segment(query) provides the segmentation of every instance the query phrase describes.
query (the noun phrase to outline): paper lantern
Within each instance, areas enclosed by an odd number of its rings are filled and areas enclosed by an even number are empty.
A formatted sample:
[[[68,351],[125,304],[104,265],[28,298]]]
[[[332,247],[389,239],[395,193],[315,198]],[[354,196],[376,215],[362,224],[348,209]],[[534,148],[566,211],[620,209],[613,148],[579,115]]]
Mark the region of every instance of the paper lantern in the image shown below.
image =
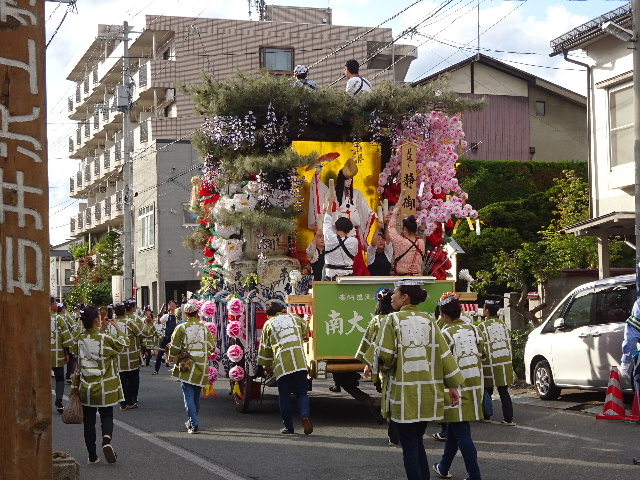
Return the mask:
[[[234,322],[229,322],[227,325],[227,332],[228,336],[232,338],[236,338],[240,337],[243,333],[243,327],[241,323],[240,322],[232,321]]]
[[[244,378],[245,374],[245,373],[244,369],[240,366],[233,366],[229,371],[229,376],[230,380],[238,382],[242,380]]]
[[[239,362],[242,358],[243,358],[244,354],[242,347],[239,345],[232,345],[228,348],[227,353],[227,355],[230,360],[235,363]]]

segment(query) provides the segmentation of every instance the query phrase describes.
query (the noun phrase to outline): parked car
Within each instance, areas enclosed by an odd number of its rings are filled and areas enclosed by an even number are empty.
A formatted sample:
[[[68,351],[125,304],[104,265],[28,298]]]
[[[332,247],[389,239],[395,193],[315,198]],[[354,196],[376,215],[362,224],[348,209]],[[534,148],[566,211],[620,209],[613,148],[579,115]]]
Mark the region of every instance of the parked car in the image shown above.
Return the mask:
[[[622,355],[622,344],[625,324],[636,298],[635,275],[626,275],[587,283],[575,289],[562,300],[543,324],[530,333],[526,344],[524,357],[526,381],[534,386],[539,397],[544,400],[557,399],[562,388],[607,390],[612,365],[618,366]],[[624,392],[631,393],[632,387],[629,379],[621,378],[621,387]]]

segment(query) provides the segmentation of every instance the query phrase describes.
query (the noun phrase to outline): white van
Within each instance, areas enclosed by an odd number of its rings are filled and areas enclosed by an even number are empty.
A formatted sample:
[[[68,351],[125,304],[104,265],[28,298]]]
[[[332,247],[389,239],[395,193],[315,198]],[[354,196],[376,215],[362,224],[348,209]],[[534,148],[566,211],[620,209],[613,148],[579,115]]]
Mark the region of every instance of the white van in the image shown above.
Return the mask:
[[[636,275],[625,275],[587,283],[575,289],[564,298],[543,324],[530,333],[526,344],[524,357],[526,381],[534,386],[539,397],[545,400],[557,399],[562,388],[573,388],[607,390],[612,365],[619,366],[622,353],[622,344],[626,320],[630,315],[636,296]],[[632,387],[629,378],[621,378],[621,386],[624,392],[631,393]]]

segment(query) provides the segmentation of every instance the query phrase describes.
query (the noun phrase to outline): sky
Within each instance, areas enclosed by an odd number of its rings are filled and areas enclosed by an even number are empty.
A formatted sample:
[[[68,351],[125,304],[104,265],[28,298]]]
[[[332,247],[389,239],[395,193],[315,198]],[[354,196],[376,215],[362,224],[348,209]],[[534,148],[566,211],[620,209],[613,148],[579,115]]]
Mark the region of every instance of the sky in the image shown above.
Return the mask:
[[[549,58],[551,40],[602,14],[626,4],[628,0],[441,0],[437,1],[395,0],[267,0],[267,4],[324,8],[331,7],[333,14],[333,24],[373,27],[379,25],[393,30],[394,37],[425,18],[414,35],[402,38],[399,43],[418,45],[418,57],[411,65],[406,80],[414,81],[442,70],[475,54],[478,44],[478,22],[480,27],[480,52],[506,62],[510,65],[582,94],[586,93],[586,73],[579,66],[565,62],[560,56]],[[248,1],[242,0],[209,0],[205,2],[190,0],[78,0],[74,9],[51,0],[46,3],[47,70],[49,171],[50,195],[50,243],[55,246],[69,238],[69,218],[78,212],[78,200],[69,199],[69,179],[78,170],[78,160],[68,159],[68,139],[77,127],[67,116],[67,99],[74,91],[74,84],[66,80],[68,72],[97,34],[97,24],[120,24],[127,20],[130,26],[141,28],[144,24],[145,15],[162,15],[249,20],[259,20],[254,9],[249,17]],[[582,52],[574,52],[571,56],[584,60]],[[406,11],[388,21],[407,7]]]

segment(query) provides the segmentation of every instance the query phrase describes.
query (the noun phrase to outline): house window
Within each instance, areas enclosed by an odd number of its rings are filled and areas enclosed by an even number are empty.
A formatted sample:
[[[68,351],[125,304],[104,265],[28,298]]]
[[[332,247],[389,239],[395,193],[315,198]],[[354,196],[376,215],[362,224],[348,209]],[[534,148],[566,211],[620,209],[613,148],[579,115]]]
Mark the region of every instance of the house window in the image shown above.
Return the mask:
[[[198,218],[196,214],[190,210],[190,204],[183,204],[183,226],[187,227],[194,226],[198,226]]]
[[[64,277],[65,275],[64,281],[64,285],[70,285],[72,284],[71,277],[71,269],[65,269],[64,272]]]
[[[536,115],[539,116],[545,116],[546,114],[546,105],[545,101],[536,101]]]
[[[634,124],[633,90],[631,85],[614,90],[610,91],[609,98],[610,147],[611,157],[611,167],[633,162]]]
[[[293,64],[294,58],[294,48],[262,47],[261,47],[260,50],[260,67],[265,68],[273,72],[280,72],[292,74],[294,66]]]
[[[138,209],[138,218],[140,225],[141,238],[139,248],[141,249],[151,247],[153,247],[155,243],[155,205],[153,204]]]

